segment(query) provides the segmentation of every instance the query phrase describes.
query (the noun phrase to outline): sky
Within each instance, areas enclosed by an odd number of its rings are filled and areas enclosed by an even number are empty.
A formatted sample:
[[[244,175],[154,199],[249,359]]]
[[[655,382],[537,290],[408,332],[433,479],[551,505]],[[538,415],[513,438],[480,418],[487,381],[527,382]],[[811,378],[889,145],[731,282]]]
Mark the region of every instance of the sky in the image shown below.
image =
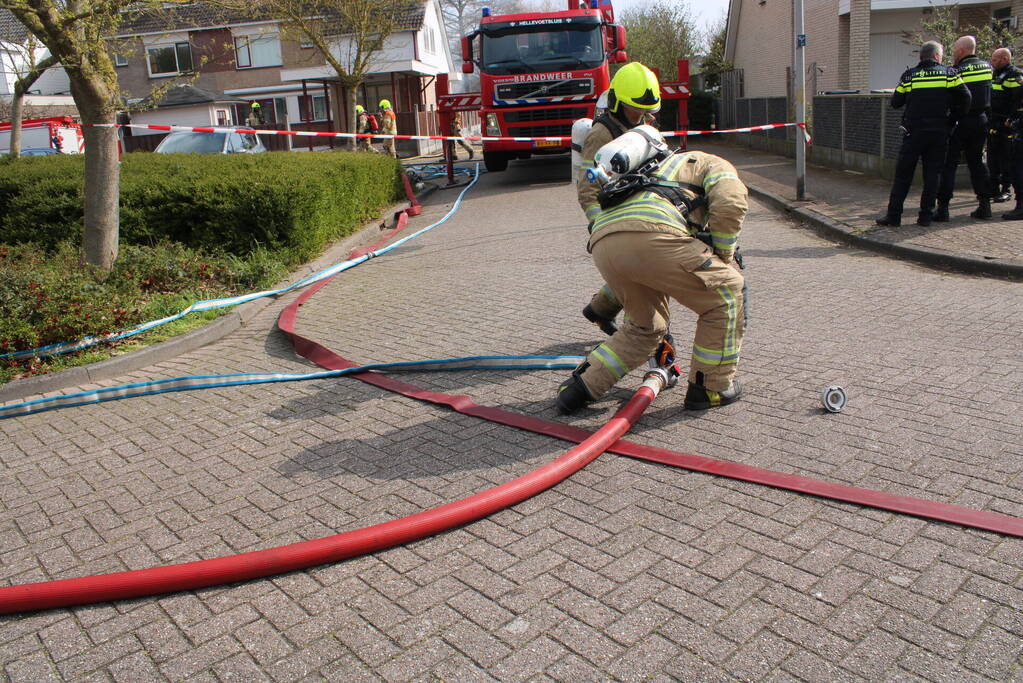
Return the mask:
[[[696,20],[697,25],[701,30],[705,30],[726,14],[728,9],[728,0],[686,0],[688,5]],[[651,0],[612,0],[617,15],[624,10],[638,9],[649,4]]]

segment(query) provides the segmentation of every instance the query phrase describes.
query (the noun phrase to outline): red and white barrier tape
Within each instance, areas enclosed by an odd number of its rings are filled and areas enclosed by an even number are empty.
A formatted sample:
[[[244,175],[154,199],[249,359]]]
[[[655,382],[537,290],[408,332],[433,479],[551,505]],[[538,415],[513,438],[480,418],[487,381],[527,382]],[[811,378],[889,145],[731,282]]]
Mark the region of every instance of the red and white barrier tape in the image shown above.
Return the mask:
[[[568,145],[571,141],[570,136],[534,137],[456,136],[360,134],[355,133],[291,130],[269,130],[245,128],[211,127],[200,127],[154,124],[91,124],[101,127],[123,127],[171,132],[178,131],[208,133],[234,132],[246,134],[275,135],[284,135],[300,137],[353,138],[392,139],[403,140],[429,140],[493,142],[504,142],[509,141],[524,142],[535,141],[558,142]],[[756,132],[795,126],[801,128],[804,134],[807,144],[813,144],[805,123],[789,122],[730,129],[700,130],[662,131],[663,137],[689,136],[715,134]]]

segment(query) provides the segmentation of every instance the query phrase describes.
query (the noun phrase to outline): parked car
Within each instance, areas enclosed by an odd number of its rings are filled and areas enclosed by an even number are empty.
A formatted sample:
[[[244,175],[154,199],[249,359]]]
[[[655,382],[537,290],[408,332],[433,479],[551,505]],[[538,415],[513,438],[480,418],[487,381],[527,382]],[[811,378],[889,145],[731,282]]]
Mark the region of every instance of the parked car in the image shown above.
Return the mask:
[[[60,154],[57,150],[52,148],[38,147],[33,147],[29,148],[23,148],[20,153],[21,157],[36,156],[47,156]],[[0,150],[0,155],[9,155],[9,150]]]
[[[267,152],[266,148],[256,135],[249,133],[227,132],[205,133],[186,131],[174,131],[167,135],[154,150],[157,153],[190,153],[213,154],[254,153]]]

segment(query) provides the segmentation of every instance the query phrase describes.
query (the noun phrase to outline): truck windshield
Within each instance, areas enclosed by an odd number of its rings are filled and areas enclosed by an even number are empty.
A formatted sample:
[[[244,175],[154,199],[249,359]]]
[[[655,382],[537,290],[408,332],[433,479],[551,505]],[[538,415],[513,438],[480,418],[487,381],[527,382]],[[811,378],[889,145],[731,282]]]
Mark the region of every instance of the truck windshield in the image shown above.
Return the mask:
[[[553,30],[549,27],[511,27],[494,30],[484,30],[482,37],[482,51],[483,71],[492,74],[513,74],[545,72],[567,69],[595,68],[604,61],[602,34],[599,24],[578,24],[568,27],[558,26],[558,30]]]

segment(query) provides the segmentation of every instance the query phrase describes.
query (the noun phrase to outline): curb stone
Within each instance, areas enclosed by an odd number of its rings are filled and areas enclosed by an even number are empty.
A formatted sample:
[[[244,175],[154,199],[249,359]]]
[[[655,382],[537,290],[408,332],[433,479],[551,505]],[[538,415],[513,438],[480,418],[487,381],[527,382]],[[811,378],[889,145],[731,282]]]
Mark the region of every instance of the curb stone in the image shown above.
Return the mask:
[[[190,352],[220,339],[237,330],[277,299],[276,297],[264,297],[237,306],[227,314],[219,317],[204,326],[155,344],[91,364],[12,381],[0,386],[0,402],[23,400],[70,387],[93,383],[131,372]],[[320,257],[292,272],[286,280],[277,284],[276,288],[286,286],[337,262],[339,252],[346,253],[366,238],[367,232],[377,229],[380,218],[367,223],[357,231],[335,243]],[[407,204],[408,200],[404,200],[387,208],[380,216],[388,219]],[[425,188],[415,196],[420,201],[439,189],[438,185],[428,182]]]
[[[887,255],[900,257],[918,263],[941,269],[1023,281],[1023,263],[1009,260],[973,258],[950,252],[923,247],[912,247],[876,239],[853,230],[816,211],[802,207],[771,192],[748,183],[747,187],[754,195],[770,204],[775,208],[791,214],[806,223],[820,235],[852,245]]]

